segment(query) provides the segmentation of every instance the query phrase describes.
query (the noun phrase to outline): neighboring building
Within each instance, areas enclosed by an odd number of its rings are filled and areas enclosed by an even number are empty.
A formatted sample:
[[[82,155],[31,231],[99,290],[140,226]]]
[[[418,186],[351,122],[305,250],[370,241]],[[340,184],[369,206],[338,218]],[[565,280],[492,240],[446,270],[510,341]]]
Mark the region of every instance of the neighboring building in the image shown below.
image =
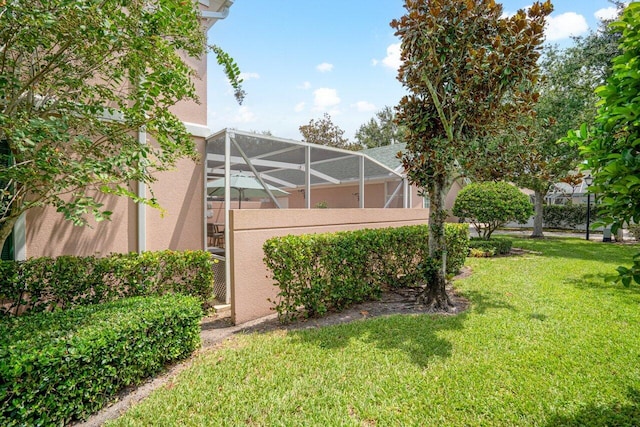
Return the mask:
[[[172,249],[196,249],[204,247],[206,233],[203,219],[204,201],[204,179],[202,163],[197,164],[189,160],[183,160],[178,163],[176,170],[159,174],[158,180],[153,186],[154,195],[165,211],[161,212],[155,209],[136,204],[129,199],[105,196],[102,201],[107,209],[113,211],[112,220],[93,224],[89,227],[75,227],[52,208],[30,210],[16,223],[11,241],[3,251],[3,256],[19,259],[43,256],[56,256],[65,254],[102,256],[114,252],[124,253],[134,251]],[[207,125],[207,67],[206,56],[199,60],[187,59],[200,78],[193,80],[201,103],[186,102],[175,106],[172,111],[183,121],[193,137],[199,152],[204,156],[205,148],[205,137],[211,133]],[[217,20],[226,18],[233,0],[199,0],[203,18],[203,30],[207,31]]]

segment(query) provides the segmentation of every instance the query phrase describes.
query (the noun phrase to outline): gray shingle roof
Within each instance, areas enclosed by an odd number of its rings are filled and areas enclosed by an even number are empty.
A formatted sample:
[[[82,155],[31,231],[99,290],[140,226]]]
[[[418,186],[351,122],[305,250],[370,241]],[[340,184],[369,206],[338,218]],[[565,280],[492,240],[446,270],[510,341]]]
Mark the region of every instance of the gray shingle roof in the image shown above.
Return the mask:
[[[395,170],[397,168],[402,166],[401,160],[397,158],[397,152],[405,152],[406,144],[402,143],[400,144],[396,144],[367,149],[362,150],[362,154],[363,153],[390,168]]]

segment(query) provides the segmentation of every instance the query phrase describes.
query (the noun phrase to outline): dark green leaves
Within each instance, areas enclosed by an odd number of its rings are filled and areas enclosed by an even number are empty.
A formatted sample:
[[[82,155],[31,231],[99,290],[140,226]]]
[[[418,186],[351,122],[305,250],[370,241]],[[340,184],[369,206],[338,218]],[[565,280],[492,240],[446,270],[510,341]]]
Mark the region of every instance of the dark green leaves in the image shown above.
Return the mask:
[[[597,93],[600,98],[598,114],[591,129],[583,125],[579,131],[569,132],[566,141],[578,146],[586,161],[583,169],[590,170],[594,178],[590,191],[596,194],[599,203],[598,207],[601,221],[606,224],[611,224],[613,233],[626,223],[640,223],[640,151],[639,147],[640,133],[640,109],[637,102],[640,95],[640,10],[640,3],[630,3],[617,21],[611,24],[611,28],[622,33],[620,41],[621,54],[613,59],[612,72],[605,85],[598,89]],[[626,287],[633,281],[640,283],[640,261],[635,257],[633,268],[619,267],[619,278]]]
[[[201,58],[205,52],[206,39],[200,20],[197,2],[177,0],[138,1],[34,0],[35,1],[6,1],[0,21],[0,94],[0,140],[6,140],[12,155],[12,163],[0,162],[0,182],[13,182],[10,205],[0,210],[0,243],[19,215],[34,206],[54,206],[67,218],[77,224],[85,224],[91,215],[104,220],[110,215],[97,201],[103,192],[112,193],[134,181],[150,184],[154,181],[154,172],[171,168],[180,157],[197,158],[192,139],[181,122],[169,109],[180,101],[198,101],[193,81],[195,73],[184,57]],[[155,143],[144,146],[138,143],[137,132],[142,126]]]

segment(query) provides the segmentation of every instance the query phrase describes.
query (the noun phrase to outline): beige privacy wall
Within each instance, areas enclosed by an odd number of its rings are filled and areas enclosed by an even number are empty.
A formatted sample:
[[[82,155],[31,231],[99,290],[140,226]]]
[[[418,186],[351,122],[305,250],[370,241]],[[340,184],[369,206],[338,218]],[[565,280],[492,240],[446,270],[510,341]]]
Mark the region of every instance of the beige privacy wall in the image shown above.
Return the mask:
[[[236,325],[274,313],[273,306],[267,299],[275,300],[278,291],[263,261],[264,255],[262,247],[267,239],[277,236],[332,232],[368,228],[376,228],[393,227],[427,223],[428,209],[277,209],[261,210],[248,209],[230,211],[229,243],[231,276],[231,300],[232,320]]]

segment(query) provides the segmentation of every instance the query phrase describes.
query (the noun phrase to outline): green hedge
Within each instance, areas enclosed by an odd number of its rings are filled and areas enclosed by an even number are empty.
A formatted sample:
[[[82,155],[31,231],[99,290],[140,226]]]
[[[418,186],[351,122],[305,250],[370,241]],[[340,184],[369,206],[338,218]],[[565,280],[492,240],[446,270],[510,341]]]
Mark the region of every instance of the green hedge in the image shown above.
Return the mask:
[[[339,310],[362,301],[378,298],[385,287],[401,287],[420,282],[424,275],[425,262],[428,252],[428,226],[424,225],[370,230],[369,229],[334,233],[276,237],[264,243],[265,262],[280,290],[275,308],[281,318],[288,319],[297,315],[301,306],[305,316],[319,316],[333,309]],[[446,224],[446,235],[448,250],[448,272],[455,273],[463,266],[468,249],[468,224]]]
[[[169,362],[187,357],[200,345],[200,321],[202,314],[199,300],[193,297],[173,295],[161,297],[135,297],[108,303],[8,318],[0,323],[0,426],[29,425],[62,425],[78,419],[84,419],[105,405],[120,390],[158,372]]]
[[[545,205],[543,208],[543,216],[544,226],[552,228],[574,229],[579,225],[586,225],[587,205],[570,204],[565,205]],[[590,212],[590,221],[593,222],[597,219],[597,210],[595,206],[592,206]]]
[[[474,252],[479,254],[482,253],[482,256],[504,255],[509,253],[512,247],[512,242],[510,239],[500,238],[496,238],[494,237],[488,240],[477,238],[472,238],[469,242],[469,249],[471,250],[476,249]]]
[[[180,293],[197,297],[204,303],[213,299],[213,260],[210,254],[204,251],[168,251],[121,254],[113,254],[105,258],[65,256],[55,258],[34,258],[23,262],[7,261],[0,262],[0,299],[8,303],[0,309],[0,313],[11,314],[27,311],[41,312],[58,308],[66,308],[109,301],[124,297],[160,295],[168,293]]]

